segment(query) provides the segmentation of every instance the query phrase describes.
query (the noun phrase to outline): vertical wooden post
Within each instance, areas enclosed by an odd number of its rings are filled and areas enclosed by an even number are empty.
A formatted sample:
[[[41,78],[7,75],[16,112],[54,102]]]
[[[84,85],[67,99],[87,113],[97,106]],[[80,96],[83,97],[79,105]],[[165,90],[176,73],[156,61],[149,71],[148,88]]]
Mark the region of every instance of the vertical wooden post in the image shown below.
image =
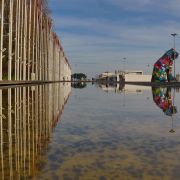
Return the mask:
[[[39,80],[42,80],[42,73],[43,69],[42,64],[42,52],[43,54],[42,49],[42,40],[43,36],[42,27],[42,6],[41,2],[42,4],[41,0],[40,2],[39,6],[40,4],[39,11],[39,59],[38,57],[39,63]]]
[[[47,36],[48,32],[48,19],[46,16],[45,18],[44,27],[45,25],[44,34],[44,50],[45,54],[44,58],[45,56],[44,70],[45,75],[43,76],[45,76],[45,80],[48,80],[47,72],[48,68],[48,46],[47,48],[48,41],[47,37],[49,36]]]
[[[20,7],[20,56],[19,60],[20,58],[19,71],[19,80],[22,80],[22,71],[23,57],[23,34],[24,36],[23,32],[23,28],[24,22],[23,24],[24,20],[23,18],[24,16],[24,1],[22,1],[20,0],[20,4],[21,2]]]
[[[30,80],[30,75],[31,61],[32,61],[31,58],[31,46],[32,48],[31,43],[32,41],[31,36],[32,22],[32,1],[30,0],[29,3],[28,10],[29,8],[28,13],[29,11],[28,15],[29,19],[28,17],[28,52],[27,59],[28,57],[27,62],[27,63],[28,69],[27,67],[28,71],[28,80]],[[34,27],[33,28],[34,30]]]
[[[10,0],[10,4],[9,9],[10,13],[9,11],[9,41],[8,45],[9,43],[8,50],[8,80],[11,80],[12,78],[12,30],[13,26],[12,28],[13,24],[13,2],[15,1],[11,0]]]
[[[20,18],[21,12],[21,0],[17,0],[18,6],[18,10],[17,15],[18,13],[17,18],[18,20],[17,21],[18,25],[17,23],[17,32],[18,30],[17,34],[17,38],[16,42],[17,42],[16,52],[16,56],[15,56],[17,64],[16,67],[17,68],[16,73],[16,80],[19,80],[20,78],[20,71],[19,73],[20,67],[20,60],[21,62],[20,55],[20,35],[21,25],[20,21],[21,22],[20,20],[21,16]]]
[[[19,5],[19,0],[16,0],[16,10],[15,15],[16,13],[16,19],[15,17],[16,21],[15,38],[15,75],[14,73],[15,77],[15,80],[19,79],[18,78],[18,70],[19,62],[18,64],[19,60],[19,10],[20,12]]]
[[[35,72],[35,50],[36,44],[35,37],[36,27],[35,29],[36,25],[36,0],[35,0],[32,2],[33,6],[33,23],[32,38],[32,67],[31,76],[31,80],[36,80],[32,78],[35,78],[33,77]]]
[[[38,60],[39,56],[38,57],[39,53],[39,25],[38,14],[39,16],[38,11],[39,11],[37,6],[36,11],[36,44],[35,48],[36,52],[35,50],[36,53],[35,58],[35,78],[37,81],[39,77],[38,74],[39,76],[38,69],[39,64]]]
[[[24,0],[24,22],[23,20],[24,24],[24,26],[23,30],[24,28],[23,37],[23,80],[26,80],[26,64],[27,58],[26,56],[27,52],[26,54],[27,50],[27,0]]]

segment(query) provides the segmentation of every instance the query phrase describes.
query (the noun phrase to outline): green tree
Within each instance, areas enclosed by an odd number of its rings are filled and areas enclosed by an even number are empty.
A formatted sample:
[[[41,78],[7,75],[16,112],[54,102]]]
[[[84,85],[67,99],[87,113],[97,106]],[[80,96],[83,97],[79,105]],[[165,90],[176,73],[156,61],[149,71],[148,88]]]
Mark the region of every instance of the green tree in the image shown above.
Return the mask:
[[[71,75],[72,80],[73,79],[77,79],[79,80],[86,79],[87,78],[86,74],[82,73],[75,73]]]

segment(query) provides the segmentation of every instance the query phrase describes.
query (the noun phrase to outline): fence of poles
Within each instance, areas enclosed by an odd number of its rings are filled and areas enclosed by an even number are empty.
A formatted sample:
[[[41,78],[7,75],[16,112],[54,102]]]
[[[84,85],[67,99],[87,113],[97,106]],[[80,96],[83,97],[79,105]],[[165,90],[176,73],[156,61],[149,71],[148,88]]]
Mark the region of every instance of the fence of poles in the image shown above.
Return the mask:
[[[0,80],[23,80],[25,81],[30,80],[53,81],[66,80],[70,80],[71,74],[71,68],[63,50],[62,46],[58,37],[53,30],[52,20],[49,13],[46,0],[0,0]]]

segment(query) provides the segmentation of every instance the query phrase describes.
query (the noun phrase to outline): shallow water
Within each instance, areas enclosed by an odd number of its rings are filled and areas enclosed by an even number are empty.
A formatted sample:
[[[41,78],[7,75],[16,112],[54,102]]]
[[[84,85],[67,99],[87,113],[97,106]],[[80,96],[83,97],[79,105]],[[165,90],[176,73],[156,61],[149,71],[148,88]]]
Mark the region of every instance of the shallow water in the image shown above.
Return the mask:
[[[80,179],[96,179],[100,180],[119,179],[179,179],[180,175],[180,121],[179,117],[180,105],[180,94],[178,90],[162,88],[153,90],[149,87],[134,86],[126,85],[124,89],[117,87],[93,85],[89,84],[84,88],[79,89],[75,88],[71,89],[69,84],[55,84],[50,85],[11,89],[0,90],[0,107],[2,107],[1,124],[1,171],[0,176],[4,179],[32,179],[71,179],[75,180]]]

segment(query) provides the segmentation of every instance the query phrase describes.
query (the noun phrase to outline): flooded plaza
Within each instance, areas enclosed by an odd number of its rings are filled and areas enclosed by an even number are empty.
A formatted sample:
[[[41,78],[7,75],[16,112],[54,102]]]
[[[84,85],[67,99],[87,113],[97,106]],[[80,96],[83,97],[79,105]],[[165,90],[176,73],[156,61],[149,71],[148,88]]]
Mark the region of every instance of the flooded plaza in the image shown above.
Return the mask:
[[[156,179],[179,179],[180,175],[180,121],[179,117],[180,107],[180,94],[179,89],[169,88],[155,88],[142,86],[128,85],[123,86],[117,85],[80,84],[71,86],[71,83],[56,83],[37,86],[32,86],[0,89],[0,179],[36,179],[93,180],[97,180]]]

